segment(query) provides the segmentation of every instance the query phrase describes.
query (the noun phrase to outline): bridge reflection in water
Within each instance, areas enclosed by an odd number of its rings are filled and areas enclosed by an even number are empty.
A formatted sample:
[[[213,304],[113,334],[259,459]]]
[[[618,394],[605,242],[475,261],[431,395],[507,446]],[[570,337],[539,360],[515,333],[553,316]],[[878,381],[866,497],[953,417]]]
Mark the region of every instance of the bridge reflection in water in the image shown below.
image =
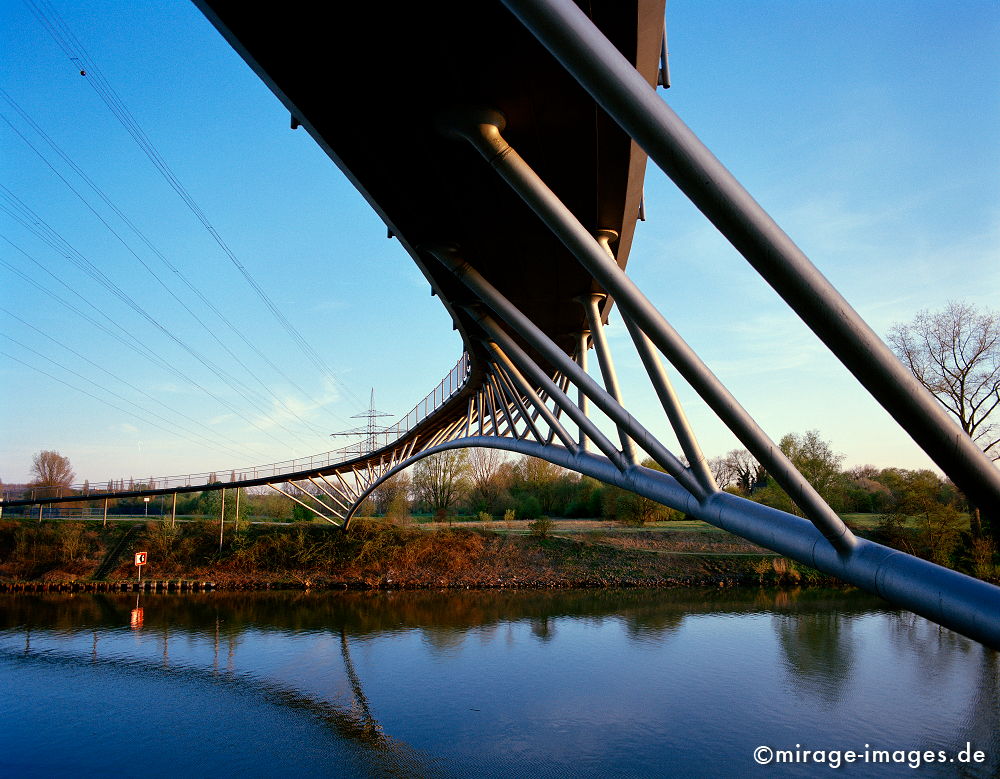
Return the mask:
[[[970,767],[969,776],[991,776],[1000,765],[1000,655],[859,592],[807,591],[649,591],[325,593],[216,594],[143,596],[143,628],[130,628],[133,596],[0,596],[0,677],[10,709],[2,760],[25,754],[38,739],[24,731],[37,726],[54,759],[80,750],[111,767],[121,744],[103,733],[121,732],[148,749],[153,776],[190,758],[205,773],[326,773],[418,776],[555,772],[718,775],[751,765],[751,750],[758,744],[823,748],[960,749],[967,741],[990,756],[987,763]],[[885,766],[887,776],[909,775],[907,766]],[[66,709],[80,697],[86,710]]]

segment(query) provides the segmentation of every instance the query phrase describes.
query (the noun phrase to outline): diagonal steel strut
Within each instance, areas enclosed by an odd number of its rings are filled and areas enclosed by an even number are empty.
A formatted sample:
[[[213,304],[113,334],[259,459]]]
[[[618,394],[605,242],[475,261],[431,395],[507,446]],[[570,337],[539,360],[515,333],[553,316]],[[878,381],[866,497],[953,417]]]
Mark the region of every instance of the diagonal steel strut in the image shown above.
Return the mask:
[[[468,140],[512,188],[615,299],[624,316],[632,318],[716,413],[761,463],[830,542],[841,552],[849,553],[856,541],[854,535],[722,383],[708,368],[596,240],[535,172],[501,136],[504,118],[495,111],[483,111],[466,117],[466,124],[452,128],[455,134]]]

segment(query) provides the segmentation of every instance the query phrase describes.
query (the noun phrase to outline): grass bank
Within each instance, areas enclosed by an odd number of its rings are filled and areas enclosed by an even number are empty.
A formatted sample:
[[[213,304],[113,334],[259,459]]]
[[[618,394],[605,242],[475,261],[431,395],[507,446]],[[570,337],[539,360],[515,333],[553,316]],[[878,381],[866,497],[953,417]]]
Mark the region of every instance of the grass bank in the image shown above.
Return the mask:
[[[357,520],[346,535],[329,526],[306,523],[283,525],[252,524],[224,531],[221,549],[219,522],[149,523],[124,522],[102,527],[99,523],[7,521],[0,523],[0,582],[69,582],[90,580],[97,574],[105,581],[127,581],[137,577],[132,553],[143,550],[149,555],[142,578],[152,580],[178,579],[212,581],[219,587],[292,586],[320,588],[515,588],[708,586],[751,584],[831,583],[831,579],[724,532],[700,524],[668,523],[677,527],[622,528],[611,523],[584,520],[556,522],[542,536],[527,523],[512,523],[400,526],[377,520]]]

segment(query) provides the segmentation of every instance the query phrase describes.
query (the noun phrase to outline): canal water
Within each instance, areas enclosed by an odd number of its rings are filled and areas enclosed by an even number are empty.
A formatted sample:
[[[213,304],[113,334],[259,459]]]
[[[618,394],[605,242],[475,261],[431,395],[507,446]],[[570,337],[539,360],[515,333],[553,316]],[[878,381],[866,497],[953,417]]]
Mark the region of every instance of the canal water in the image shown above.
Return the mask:
[[[686,777],[763,776],[996,776],[1000,771],[1000,657],[998,653],[860,593],[811,589],[796,592],[723,590],[513,592],[509,591],[116,595],[98,594],[0,596],[0,775],[13,777],[322,776]]]

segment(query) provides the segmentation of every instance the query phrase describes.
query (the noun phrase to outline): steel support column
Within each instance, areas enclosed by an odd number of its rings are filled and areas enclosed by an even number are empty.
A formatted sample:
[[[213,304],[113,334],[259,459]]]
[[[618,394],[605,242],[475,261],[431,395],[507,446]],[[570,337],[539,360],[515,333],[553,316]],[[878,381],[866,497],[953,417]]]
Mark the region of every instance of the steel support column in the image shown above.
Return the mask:
[[[307,504],[274,485],[269,483],[267,486],[292,500],[303,507],[310,512],[331,524],[340,527],[340,525],[322,514]]]
[[[550,432],[554,431],[566,447],[572,451],[576,451],[576,444],[552,411],[547,406],[544,401],[532,388],[529,383],[518,368],[500,345],[494,342],[487,342],[487,346],[492,352],[511,380],[516,383],[521,392],[535,408],[535,413],[542,418],[549,427]],[[539,438],[540,443],[545,443]]]
[[[660,401],[663,409],[695,476],[709,492],[718,492],[718,487],[684,411],[663,366],[658,354],[646,335],[627,317],[623,317],[641,360]]]
[[[585,309],[595,350],[606,389],[610,395],[618,404],[622,405],[622,396],[615,369],[613,360],[604,330],[603,322],[598,307],[598,302],[604,300],[607,296],[602,293],[593,293],[577,300]],[[620,425],[618,428],[623,454],[631,463],[637,462],[635,450],[633,443],[627,432]]]
[[[528,356],[492,318],[484,314],[479,314],[478,323],[483,329],[503,351],[505,355],[537,385],[544,388],[555,402],[557,411],[561,409],[579,426],[602,452],[621,470],[626,469],[629,464],[613,444],[596,426],[543,371]],[[570,438],[567,445],[577,449]],[[549,411],[548,407],[541,405],[545,410]]]
[[[527,410],[522,400],[521,393],[513,386],[512,381],[506,374],[503,368],[494,362],[494,367],[499,382],[506,392],[512,399],[516,407],[518,414],[525,423],[527,429],[538,442],[542,442],[542,437],[534,423],[532,416]]]
[[[588,368],[587,363],[588,341],[590,333],[586,330],[582,330],[579,334],[578,339],[578,345],[577,362],[581,369],[586,372]],[[587,416],[588,410],[588,399],[581,386],[577,388],[577,399],[578,405],[582,412]],[[582,429],[579,432],[579,446],[582,451],[588,451],[588,440]]]

